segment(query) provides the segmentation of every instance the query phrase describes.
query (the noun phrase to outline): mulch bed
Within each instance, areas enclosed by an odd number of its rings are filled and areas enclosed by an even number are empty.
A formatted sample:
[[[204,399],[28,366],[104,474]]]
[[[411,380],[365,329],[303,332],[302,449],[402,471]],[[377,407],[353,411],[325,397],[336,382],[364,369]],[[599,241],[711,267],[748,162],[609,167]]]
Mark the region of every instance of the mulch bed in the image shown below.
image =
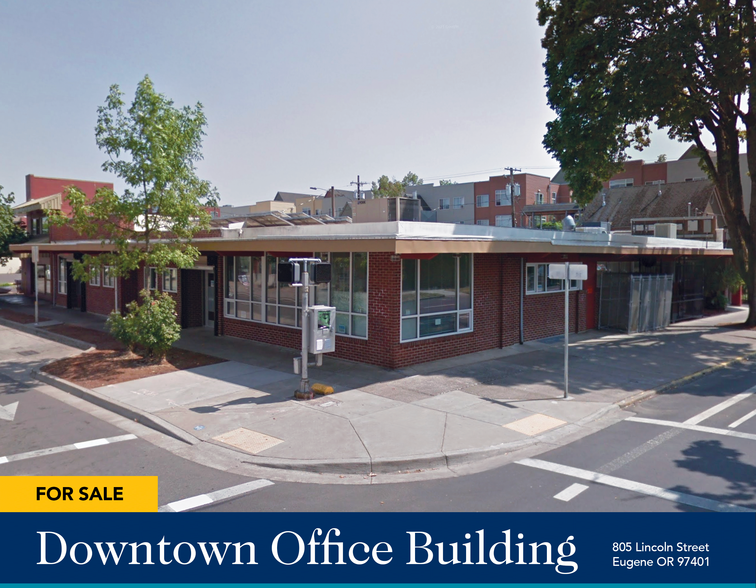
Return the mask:
[[[95,345],[96,350],[73,357],[61,359],[44,367],[43,371],[88,388],[94,388],[177,371],[219,363],[225,360],[203,354],[176,348],[171,349],[161,363],[145,360],[141,356],[128,352],[124,346],[107,333],[76,326],[63,324],[50,327],[47,330]]]
[[[27,324],[34,323],[34,316],[32,313],[31,315],[15,311],[8,309],[0,309],[0,317],[11,321],[23,324]],[[40,322],[50,320],[49,318],[43,316],[39,316]]]

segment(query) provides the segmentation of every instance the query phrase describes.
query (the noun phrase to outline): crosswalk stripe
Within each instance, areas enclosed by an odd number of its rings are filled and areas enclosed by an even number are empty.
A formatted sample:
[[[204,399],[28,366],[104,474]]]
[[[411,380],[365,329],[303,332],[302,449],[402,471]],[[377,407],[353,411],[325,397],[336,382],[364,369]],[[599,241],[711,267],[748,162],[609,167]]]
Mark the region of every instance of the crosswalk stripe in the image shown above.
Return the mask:
[[[114,437],[104,438],[49,448],[41,449],[23,453],[5,456],[0,456],[0,464],[19,461],[39,457],[87,448],[130,440],[137,439],[136,435],[129,434]]]
[[[752,509],[684,493],[670,490],[646,484],[560,464],[529,458],[514,462],[526,466],[561,474],[609,486],[623,489],[665,500],[717,512],[756,512]]]
[[[672,421],[645,418],[641,417],[628,417],[626,421],[657,425],[662,426],[673,427],[700,432],[740,438],[752,440],[756,440],[756,434],[745,433],[729,429],[725,429],[698,425],[694,425]]]
[[[210,504],[245,494],[274,484],[266,479],[260,479],[205,494],[195,496],[170,503],[159,508],[158,512],[182,512],[195,509]]]
[[[712,416],[749,397],[754,395],[755,386],[747,391],[732,397],[694,416],[685,421],[685,424],[696,425]]]
[[[748,420],[756,416],[756,410],[754,410],[727,426],[730,428],[735,428],[739,426]]]

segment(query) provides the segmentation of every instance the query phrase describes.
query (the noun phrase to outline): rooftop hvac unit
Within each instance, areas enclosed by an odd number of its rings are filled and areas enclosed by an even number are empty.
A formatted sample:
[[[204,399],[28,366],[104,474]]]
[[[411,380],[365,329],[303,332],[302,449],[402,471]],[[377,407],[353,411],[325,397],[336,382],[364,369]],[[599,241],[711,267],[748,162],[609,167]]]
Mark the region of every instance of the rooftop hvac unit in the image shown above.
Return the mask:
[[[574,231],[584,233],[601,234],[606,234],[607,230],[603,227],[580,226],[582,227],[576,227]]]
[[[677,237],[677,223],[658,223],[654,225],[654,236],[658,237],[676,239]]]

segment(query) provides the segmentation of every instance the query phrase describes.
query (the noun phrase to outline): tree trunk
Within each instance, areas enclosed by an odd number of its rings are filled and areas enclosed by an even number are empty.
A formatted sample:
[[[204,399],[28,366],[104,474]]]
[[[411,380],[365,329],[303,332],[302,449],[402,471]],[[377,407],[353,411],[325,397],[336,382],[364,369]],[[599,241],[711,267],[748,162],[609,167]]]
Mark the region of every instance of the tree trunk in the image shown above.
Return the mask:
[[[745,287],[748,297],[748,304],[749,312],[745,324],[751,327],[756,326],[756,271],[752,268],[749,267],[748,278],[745,282]]]

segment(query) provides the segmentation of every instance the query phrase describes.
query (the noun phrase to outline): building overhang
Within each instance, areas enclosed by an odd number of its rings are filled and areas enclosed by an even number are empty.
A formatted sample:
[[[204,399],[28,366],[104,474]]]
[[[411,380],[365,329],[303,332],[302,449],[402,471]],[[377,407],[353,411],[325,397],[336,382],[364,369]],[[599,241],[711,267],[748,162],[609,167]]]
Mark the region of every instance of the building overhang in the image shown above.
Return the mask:
[[[31,200],[15,206],[11,209],[14,215],[23,215],[38,210],[61,210],[62,206],[62,194],[59,193],[37,199]]]

